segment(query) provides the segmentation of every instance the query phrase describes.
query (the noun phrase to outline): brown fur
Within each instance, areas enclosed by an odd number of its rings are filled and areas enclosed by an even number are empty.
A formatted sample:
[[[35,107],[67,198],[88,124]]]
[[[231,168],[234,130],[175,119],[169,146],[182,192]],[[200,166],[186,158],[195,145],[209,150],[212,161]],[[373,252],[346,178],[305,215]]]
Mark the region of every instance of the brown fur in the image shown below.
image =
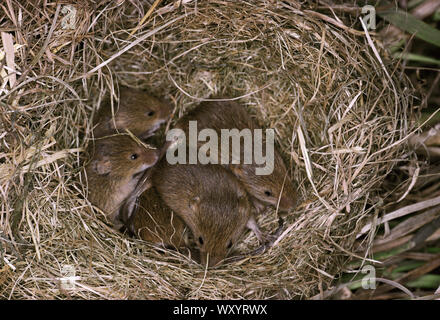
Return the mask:
[[[227,166],[236,176],[245,187],[252,198],[251,199],[258,211],[265,205],[271,205],[276,207],[279,203],[279,211],[290,211],[296,207],[297,199],[297,192],[287,174],[287,169],[281,156],[276,147],[274,150],[274,169],[272,173],[268,175],[255,175],[255,169],[260,166],[256,164],[231,164]],[[215,129],[219,134],[220,141],[220,129],[231,129],[235,128],[239,130],[247,128],[251,130],[261,128],[248,112],[245,107],[233,101],[211,102],[211,101],[201,103],[201,104],[179,120],[175,127],[184,130],[188,138],[189,121],[193,120],[197,120],[197,131],[207,128]],[[199,145],[199,147],[205,143],[202,141]],[[242,149],[242,160],[243,158],[243,146]],[[265,194],[269,191],[270,195]]]
[[[98,112],[95,123],[94,134],[95,138],[102,137],[111,134],[117,130],[121,131],[128,129],[135,135],[142,139],[145,139],[150,136],[159,128],[161,124],[168,120],[172,112],[172,108],[168,103],[149,94],[141,90],[124,87],[120,87],[119,106],[116,102],[114,105],[114,118],[113,116],[110,99],[105,100]]]
[[[252,218],[251,206],[246,191],[232,174],[219,165],[169,165],[164,158],[153,175],[153,182],[165,203],[184,220],[191,230],[200,251],[202,265],[207,263],[207,253],[209,257],[208,266],[214,266],[226,257],[231,247],[236,243],[243,232],[247,222]]]
[[[171,209],[167,207],[160,197],[156,189],[153,187],[144,192],[139,198],[139,204],[137,209],[132,215],[128,224],[130,231],[137,236],[142,239],[156,244],[160,244],[166,247],[172,247],[177,249],[185,245],[185,231],[187,227],[181,218],[177,215],[173,213]]]
[[[134,189],[142,172],[156,163],[158,159],[158,150],[154,149],[147,149],[137,144],[134,140],[127,136],[112,136],[95,141],[95,147],[90,161],[85,168],[85,171],[88,184],[88,200],[105,212],[113,223],[116,223],[118,210],[123,201]],[[136,159],[131,159],[131,156],[137,154]]]

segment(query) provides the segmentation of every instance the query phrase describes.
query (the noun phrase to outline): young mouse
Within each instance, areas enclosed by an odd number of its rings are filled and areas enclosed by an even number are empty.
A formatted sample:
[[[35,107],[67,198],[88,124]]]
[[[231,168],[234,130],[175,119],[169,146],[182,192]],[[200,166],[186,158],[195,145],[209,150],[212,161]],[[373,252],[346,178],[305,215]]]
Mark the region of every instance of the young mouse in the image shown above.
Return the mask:
[[[251,207],[246,191],[234,176],[220,165],[196,165],[182,164],[170,165],[164,158],[155,169],[152,177],[152,181],[164,202],[186,223],[192,232],[200,252],[201,263],[210,267],[216,265],[225,258],[230,250],[242,234],[246,226],[255,222],[252,214]]]
[[[274,146],[274,168],[271,174],[265,175],[257,175],[255,169],[264,165],[259,165],[254,162],[250,164],[243,164],[243,139],[241,139],[241,164],[232,164],[226,165],[234,174],[246,188],[256,209],[260,212],[266,204],[278,207],[280,212],[286,212],[292,210],[296,207],[298,195],[294,187],[292,182],[287,175],[287,169],[281,156]],[[232,101],[205,101],[177,121],[175,128],[182,129],[185,133],[188,140],[189,133],[189,121],[197,121],[197,129],[199,133],[203,129],[209,128],[213,129],[218,133],[219,141],[219,154],[220,152],[220,145],[221,129],[235,129],[242,130],[248,128],[252,133],[254,129],[261,129],[248,112],[244,106]],[[206,142],[199,142],[198,147],[202,146]]]
[[[185,237],[186,225],[180,217],[172,212],[170,208],[166,206],[160,197],[155,187],[152,187],[143,192],[139,198],[137,207],[129,219],[127,226],[132,233],[142,239],[166,247],[177,249],[186,245]]]
[[[109,98],[104,101],[98,112],[95,122],[94,137],[97,138],[112,134],[117,131],[121,131],[128,129],[135,135],[144,140],[149,137],[159,128],[161,124],[168,120],[172,112],[172,108],[168,103],[141,90],[125,87],[120,87],[119,106],[116,102],[114,105],[114,117],[113,115],[110,100]]]
[[[128,136],[118,135],[96,140],[94,148],[91,154],[91,159],[85,168],[85,172],[88,185],[88,198],[90,202],[98,207],[106,213],[117,229],[121,226],[118,220],[118,212],[121,205],[125,198],[127,198],[136,186],[140,177],[145,170],[153,166],[157,161],[159,157],[159,151],[156,149],[148,149],[140,145]]]

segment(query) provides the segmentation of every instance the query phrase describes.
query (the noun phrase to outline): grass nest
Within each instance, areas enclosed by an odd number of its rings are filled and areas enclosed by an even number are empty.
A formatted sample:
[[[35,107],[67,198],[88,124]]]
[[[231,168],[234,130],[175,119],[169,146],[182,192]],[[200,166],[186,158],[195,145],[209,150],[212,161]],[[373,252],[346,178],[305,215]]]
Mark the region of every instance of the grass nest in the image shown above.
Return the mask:
[[[8,0],[0,6],[3,13],[0,23],[2,38],[0,112],[0,297],[16,299],[66,298],[103,299],[278,299],[307,298],[329,287],[353,253],[353,244],[358,232],[380,207],[377,197],[382,179],[404,155],[403,143],[415,126],[412,91],[397,62],[389,60],[386,53],[374,39],[335,20],[310,10],[307,4],[294,1],[180,1],[162,3],[149,12],[151,5],[145,1],[83,1],[71,6],[63,3]],[[86,185],[80,176],[91,134],[93,116],[105,96],[112,95],[117,105],[118,84],[146,89],[173,102],[174,106],[173,122],[204,99],[214,96],[226,95],[239,99],[265,128],[275,128],[277,144],[303,197],[299,209],[287,218],[284,230],[272,248],[262,254],[207,270],[184,255],[171,250],[160,249],[112,230],[101,212],[87,201]],[[258,247],[254,234],[245,233],[237,250],[243,253]],[[277,214],[273,212],[258,219],[263,230],[270,231],[277,228]],[[76,277],[74,287],[65,287],[65,274]]]

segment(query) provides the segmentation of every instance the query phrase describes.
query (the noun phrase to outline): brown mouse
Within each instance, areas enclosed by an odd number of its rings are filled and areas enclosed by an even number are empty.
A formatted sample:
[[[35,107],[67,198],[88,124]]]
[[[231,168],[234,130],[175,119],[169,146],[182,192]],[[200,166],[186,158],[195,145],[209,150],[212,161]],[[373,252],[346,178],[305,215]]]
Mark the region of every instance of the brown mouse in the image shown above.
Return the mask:
[[[200,251],[200,257],[202,265],[214,266],[224,259],[242,234],[246,226],[255,222],[246,190],[231,173],[219,165],[196,165],[182,164],[170,165],[164,157],[155,168],[152,178],[153,184],[157,189],[162,199],[175,213],[179,215],[192,231],[195,241]]]
[[[127,135],[118,135],[95,140],[94,148],[91,153],[91,157],[90,161],[85,168],[85,172],[88,185],[88,198],[91,203],[103,210],[114,224],[116,228],[120,227],[118,220],[118,211],[125,198],[127,198],[137,185],[139,179],[144,171],[154,165],[157,161],[159,157],[159,151],[156,149],[149,149],[140,145]]]
[[[278,207],[281,212],[286,212],[292,210],[296,207],[298,196],[292,182],[287,175],[287,169],[283,160],[280,154],[274,146],[274,168],[272,173],[268,175],[257,175],[255,169],[260,166],[254,162],[250,164],[233,164],[226,165],[235,175],[245,187],[251,197],[251,200],[258,211],[262,210],[266,204]],[[251,116],[243,105],[233,101],[205,101],[176,122],[175,128],[183,129],[188,140],[189,121],[197,120],[197,131],[207,128],[213,129],[218,133],[220,146],[220,129],[235,129],[242,130],[246,128],[252,130],[261,128]],[[241,145],[242,157],[243,158],[243,149],[243,142]],[[199,148],[204,142],[198,144]]]
[[[132,214],[127,225],[128,228],[133,234],[142,239],[166,247],[170,247],[176,249],[185,246],[186,242],[185,237],[186,225],[180,217],[172,212],[170,208],[166,206],[160,197],[155,187],[152,187],[142,193],[138,200],[137,208],[135,210]]]
[[[105,100],[99,110],[95,122],[94,137],[97,138],[112,134],[116,131],[123,131],[126,129],[130,130],[133,134],[144,140],[149,137],[159,128],[161,124],[168,120],[172,112],[172,108],[167,102],[149,94],[142,90],[125,87],[120,87],[119,106],[116,102],[114,105],[114,118],[109,97]]]

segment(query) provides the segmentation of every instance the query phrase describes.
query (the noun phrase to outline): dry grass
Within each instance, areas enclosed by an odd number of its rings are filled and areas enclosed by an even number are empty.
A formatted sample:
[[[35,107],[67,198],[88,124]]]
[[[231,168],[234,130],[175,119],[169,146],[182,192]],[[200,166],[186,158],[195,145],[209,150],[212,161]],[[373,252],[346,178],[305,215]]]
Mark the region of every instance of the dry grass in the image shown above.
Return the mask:
[[[306,298],[325,290],[350,256],[357,232],[380,207],[376,195],[381,181],[396,163],[402,160],[404,140],[414,128],[411,90],[396,62],[390,63],[378,44],[358,32],[326,22],[294,1],[275,2],[262,0],[253,2],[219,1],[182,1],[158,6],[131,37],[130,34],[147,12],[149,5],[140,1],[102,1],[77,5],[76,28],[62,29],[64,4],[8,0],[0,6],[0,29],[12,35],[13,43],[21,46],[13,53],[17,74],[14,86],[3,80],[0,98],[1,117],[0,150],[0,297],[6,298],[38,299],[43,298],[127,299],[200,298],[262,299],[267,298]],[[79,176],[89,138],[92,115],[106,94],[117,93],[117,82],[127,85],[144,88],[175,101],[175,120],[200,101],[213,95],[228,95],[240,98],[266,127],[275,128],[279,146],[304,198],[299,210],[287,219],[286,229],[272,249],[264,254],[207,271],[183,255],[167,250],[158,250],[143,242],[131,239],[112,230],[105,222],[102,214],[88,203],[84,185]],[[75,290],[62,290],[59,278],[65,265],[74,265],[78,279]],[[248,232],[239,249],[244,252],[258,246],[255,237]],[[260,218],[264,230],[276,229],[276,213]],[[383,60],[379,60],[373,49],[377,49]]]

